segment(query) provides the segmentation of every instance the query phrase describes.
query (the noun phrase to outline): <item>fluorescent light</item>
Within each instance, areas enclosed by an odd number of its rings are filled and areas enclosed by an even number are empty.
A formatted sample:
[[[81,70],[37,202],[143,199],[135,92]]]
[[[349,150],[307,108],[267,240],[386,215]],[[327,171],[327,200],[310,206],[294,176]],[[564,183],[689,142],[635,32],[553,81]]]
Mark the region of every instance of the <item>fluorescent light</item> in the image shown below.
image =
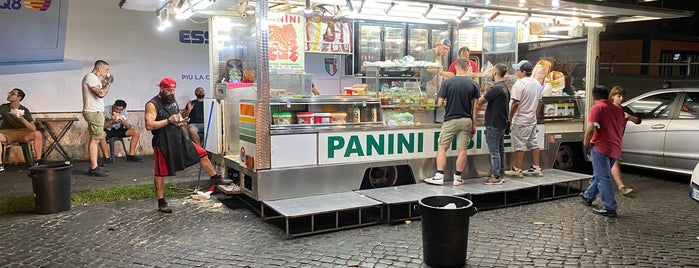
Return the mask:
[[[177,13],[175,16],[176,19],[180,20],[184,20],[190,18],[194,13],[194,11],[190,8],[187,9],[183,11]]]
[[[213,4],[214,0],[200,0],[200,1],[195,4],[194,3],[193,9],[199,11],[197,10],[202,10],[207,8],[208,7]]]
[[[348,18],[358,19],[373,20],[378,20],[396,22],[419,23],[428,24],[443,25],[448,23],[447,21],[430,19],[415,18],[413,13],[413,17],[405,17],[398,15],[398,12],[392,16],[385,16],[384,14],[378,15],[380,14],[367,14],[363,13],[353,14],[349,15]]]
[[[597,22],[590,22],[586,21],[582,24],[584,24],[584,26],[591,27],[602,27],[605,26],[601,23]]]

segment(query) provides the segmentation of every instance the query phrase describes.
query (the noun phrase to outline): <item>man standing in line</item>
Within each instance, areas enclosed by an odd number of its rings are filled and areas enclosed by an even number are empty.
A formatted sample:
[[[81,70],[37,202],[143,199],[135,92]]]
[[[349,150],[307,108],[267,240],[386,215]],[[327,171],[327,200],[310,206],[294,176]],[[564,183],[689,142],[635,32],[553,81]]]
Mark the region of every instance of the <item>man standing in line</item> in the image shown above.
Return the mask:
[[[457,144],[458,154],[456,162],[453,183],[454,186],[462,185],[464,182],[461,175],[466,165],[467,159],[467,149],[472,136],[476,130],[476,126],[473,117],[477,112],[477,101],[480,96],[480,90],[478,84],[472,79],[467,76],[470,68],[467,59],[461,58],[457,60],[457,75],[445,81],[441,86],[438,97],[438,105],[442,107],[446,106],[444,120],[441,127],[438,144],[438,150],[436,158],[437,172],[433,177],[424,179],[425,183],[440,185],[444,183],[444,171],[446,167],[446,152],[451,145],[454,135],[458,134],[457,139]]]
[[[203,87],[197,87],[195,90],[195,95],[196,99],[190,100],[187,104],[184,116],[189,118],[189,124],[187,127],[188,132],[191,140],[197,144],[197,145],[202,146],[202,141],[204,137],[200,137],[198,133],[204,133],[205,128],[204,123],[204,101],[205,93]]]
[[[454,74],[444,70],[448,63],[446,56],[450,49],[451,43],[449,39],[443,38],[436,44],[434,48],[425,51],[423,60],[427,62],[440,62],[440,68],[421,68],[420,81],[422,89],[431,95],[435,95],[440,88],[438,88],[443,78],[448,78],[454,76]]]
[[[42,140],[43,136],[37,129],[34,121],[29,110],[19,103],[25,98],[25,92],[18,88],[15,88],[8,92],[7,99],[8,103],[0,105],[0,120],[2,120],[0,127],[0,171],[4,171],[3,158],[3,150],[4,144],[16,141],[25,142],[34,141],[35,165],[46,163],[41,159],[43,146]]]
[[[105,138],[99,141],[106,162],[110,159],[109,151],[106,140],[115,137],[123,138],[126,137],[131,137],[129,150],[126,157],[126,162],[143,162],[143,159],[135,155],[135,152],[140,140],[140,131],[136,128],[134,128],[132,123],[129,118],[128,113],[125,109],[127,105],[124,100],[116,100],[114,104],[105,107],[105,120],[104,124]]]
[[[164,176],[174,176],[176,172],[198,163],[206,173],[210,175],[210,181],[211,185],[222,184],[230,184],[231,180],[224,180],[214,169],[204,149],[191,141],[183,129],[187,125],[186,118],[179,115],[179,108],[175,99],[176,80],[166,76],[157,84],[160,89],[159,94],[146,103],[144,120],[146,129],[151,131],[153,136],[152,143],[154,154],[154,181],[159,211],[166,214],[172,212],[164,198]]]
[[[88,124],[88,128],[90,135],[90,141],[88,145],[88,151],[90,163],[88,171],[88,176],[96,176],[103,177],[108,176],[108,171],[104,168],[98,166],[98,147],[102,139],[104,139],[103,131],[104,125],[104,98],[109,91],[114,79],[109,70],[109,64],[103,60],[97,60],[92,71],[84,76],[82,83],[83,115]]]
[[[472,60],[470,60],[470,51],[468,47],[461,47],[458,52],[458,57],[467,59],[469,62],[471,73],[477,73],[478,71],[478,67],[476,63]],[[456,73],[456,60],[451,63],[451,64],[447,70],[455,75]]]
[[[487,103],[485,115],[486,139],[491,160],[492,174],[489,179],[485,184],[490,185],[502,184],[503,182],[505,156],[504,149],[504,138],[505,132],[508,126],[508,119],[509,91],[503,79],[507,72],[507,65],[499,63],[494,66],[491,74],[493,78],[494,84],[478,101],[478,106],[482,106],[483,104]]]
[[[511,92],[511,98],[512,102],[509,113],[509,120],[511,123],[511,135],[514,142],[514,165],[511,170],[506,170],[504,175],[512,177],[523,177],[523,175],[536,176],[542,176],[542,171],[540,167],[540,150],[537,140],[537,113],[540,109],[542,94],[542,84],[532,77],[533,65],[525,60],[523,60],[512,66],[519,80],[514,83]],[[525,150],[532,150],[533,166],[524,172],[521,168],[525,153]]]
[[[617,217],[617,205],[611,180],[611,168],[621,154],[622,135],[626,124],[626,119],[622,108],[615,105],[607,99],[608,95],[606,88],[602,86],[596,86],[591,93],[596,102],[590,109],[588,116],[588,122],[585,130],[584,139],[584,144],[586,149],[590,154],[593,167],[593,177],[590,186],[580,195],[585,205],[591,206],[598,193],[603,201],[603,207],[600,209],[593,209],[593,212],[600,215],[611,217]]]

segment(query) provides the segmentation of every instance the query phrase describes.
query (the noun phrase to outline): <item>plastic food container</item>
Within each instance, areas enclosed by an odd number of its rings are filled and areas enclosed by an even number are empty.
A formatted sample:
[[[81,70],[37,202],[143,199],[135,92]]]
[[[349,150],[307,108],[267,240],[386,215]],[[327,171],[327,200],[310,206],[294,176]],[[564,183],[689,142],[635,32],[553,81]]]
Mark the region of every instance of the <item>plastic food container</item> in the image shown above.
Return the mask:
[[[330,123],[337,124],[342,124],[346,123],[347,112],[332,112],[330,118]]]
[[[331,123],[330,119],[331,117],[331,113],[315,113],[314,116],[314,124],[327,124]]]
[[[273,121],[274,125],[287,125],[291,124],[291,113],[289,112],[275,112],[277,113],[273,113]]]
[[[298,112],[297,114],[297,118],[298,124],[308,125],[313,124],[314,124],[314,112]]]

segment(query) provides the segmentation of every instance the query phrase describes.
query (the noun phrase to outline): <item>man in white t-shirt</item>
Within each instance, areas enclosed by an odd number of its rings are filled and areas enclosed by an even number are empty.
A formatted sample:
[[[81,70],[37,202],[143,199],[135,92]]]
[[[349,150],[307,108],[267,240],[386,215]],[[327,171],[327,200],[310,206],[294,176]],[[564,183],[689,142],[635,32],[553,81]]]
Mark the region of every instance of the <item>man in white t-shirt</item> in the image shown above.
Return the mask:
[[[90,135],[90,141],[88,145],[88,150],[90,165],[88,172],[88,176],[96,176],[103,177],[108,176],[107,169],[99,167],[97,162],[98,154],[98,150],[100,142],[103,138],[104,118],[104,98],[109,91],[114,79],[109,70],[109,64],[103,60],[97,60],[94,64],[93,71],[85,75],[82,81],[83,115],[88,124],[88,128]]]
[[[525,59],[516,64],[512,65],[519,80],[512,86],[511,95],[511,105],[509,114],[509,118],[511,125],[511,136],[513,140],[514,148],[514,165],[511,170],[504,171],[506,176],[517,177],[522,177],[523,175],[538,176],[542,175],[540,164],[540,150],[537,140],[537,113],[540,107],[542,96],[542,84],[532,77],[533,65]],[[526,150],[532,150],[533,164],[529,169],[524,171],[521,169],[524,156]]]

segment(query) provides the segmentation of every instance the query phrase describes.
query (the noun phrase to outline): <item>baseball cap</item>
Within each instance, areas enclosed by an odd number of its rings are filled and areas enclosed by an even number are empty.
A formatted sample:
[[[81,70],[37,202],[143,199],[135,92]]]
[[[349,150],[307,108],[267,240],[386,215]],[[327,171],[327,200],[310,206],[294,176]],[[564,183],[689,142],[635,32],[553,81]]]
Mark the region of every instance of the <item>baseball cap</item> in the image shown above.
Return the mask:
[[[170,88],[176,88],[176,82],[173,78],[167,77],[163,78],[156,86],[164,86]]]
[[[533,70],[533,66],[530,62],[526,60],[523,60],[516,64],[513,64],[512,67],[514,70],[518,70],[527,72],[531,72]]]
[[[447,38],[442,38],[442,40],[441,38],[437,44],[439,45],[442,45],[451,46],[451,43],[449,39]]]

